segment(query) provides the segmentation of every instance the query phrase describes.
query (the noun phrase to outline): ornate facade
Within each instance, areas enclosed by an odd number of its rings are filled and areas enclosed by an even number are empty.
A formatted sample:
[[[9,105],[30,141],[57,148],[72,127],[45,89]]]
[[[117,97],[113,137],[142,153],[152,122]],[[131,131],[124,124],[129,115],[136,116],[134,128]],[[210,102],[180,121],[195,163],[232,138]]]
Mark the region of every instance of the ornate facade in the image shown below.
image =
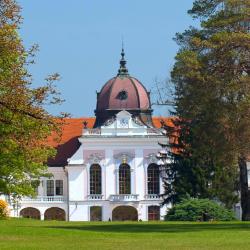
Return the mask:
[[[163,191],[163,185],[161,177],[161,172],[157,163],[156,155],[160,148],[158,142],[167,143],[167,138],[162,133],[160,126],[160,118],[152,118],[152,112],[149,93],[143,85],[135,78],[129,75],[124,57],[124,51],[122,51],[122,57],[118,74],[106,83],[97,95],[96,118],[67,119],[63,131],[61,144],[53,144],[57,149],[58,153],[55,159],[49,161],[49,170],[53,175],[51,179],[42,178],[38,189],[36,198],[24,197],[13,206],[13,216],[33,217],[39,219],[53,219],[75,221],[83,221],[100,220],[104,221],[115,220],[162,220],[166,212],[166,206],[161,206],[162,200],[160,195]]]

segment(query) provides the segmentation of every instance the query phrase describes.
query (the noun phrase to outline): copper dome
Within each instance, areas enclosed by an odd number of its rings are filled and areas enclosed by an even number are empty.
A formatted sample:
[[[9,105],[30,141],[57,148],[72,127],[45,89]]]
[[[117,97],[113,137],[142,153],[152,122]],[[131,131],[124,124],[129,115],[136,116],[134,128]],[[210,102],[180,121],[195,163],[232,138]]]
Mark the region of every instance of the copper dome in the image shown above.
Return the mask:
[[[126,67],[126,61],[124,58],[124,51],[122,48],[122,57],[120,61],[120,67],[117,75],[111,79],[104,85],[99,93],[97,93],[97,104],[95,112],[96,113],[97,121],[95,127],[102,125],[105,121],[113,116],[117,113],[122,110],[126,110],[134,115],[140,116],[141,112],[150,115],[150,121],[151,119],[151,113],[152,113],[150,101],[150,97],[149,93],[140,81],[133,77],[129,75],[128,71]]]
[[[107,82],[103,87],[98,95],[97,104],[97,110],[105,110],[109,109],[116,110],[133,110],[137,109],[146,110],[150,108],[150,102],[148,93],[144,86],[139,82],[136,78],[128,76],[120,76],[118,75]]]

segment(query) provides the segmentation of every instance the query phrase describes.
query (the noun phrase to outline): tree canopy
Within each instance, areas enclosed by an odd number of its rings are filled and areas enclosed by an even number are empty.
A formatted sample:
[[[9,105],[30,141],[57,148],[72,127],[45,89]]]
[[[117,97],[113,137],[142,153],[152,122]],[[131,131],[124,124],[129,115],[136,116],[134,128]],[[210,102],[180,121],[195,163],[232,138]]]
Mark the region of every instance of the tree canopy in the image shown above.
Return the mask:
[[[20,13],[20,7],[15,0],[1,0],[0,3],[0,194],[25,195],[30,195],[34,194],[34,185],[37,185],[40,177],[48,174],[46,164],[48,157],[53,157],[55,150],[46,143],[47,138],[52,132],[56,132],[59,136],[61,120],[48,113],[45,109],[45,105],[61,103],[59,95],[55,88],[54,81],[58,79],[58,74],[52,75],[47,78],[45,84],[41,87],[34,88],[32,84],[32,77],[28,71],[29,65],[33,63],[36,46],[32,47],[30,50],[26,50],[18,33],[22,19]]]
[[[166,202],[170,200],[177,202],[183,197],[188,196],[202,198],[218,199],[230,208],[238,201],[239,182],[241,184],[242,210],[247,211],[245,196],[247,192],[246,180],[247,176],[246,169],[246,159],[249,154],[250,144],[250,80],[249,75],[250,69],[249,65],[250,53],[250,36],[249,32],[250,0],[196,0],[188,13],[194,17],[201,20],[201,28],[190,28],[181,34],[177,34],[175,40],[181,48],[176,56],[176,61],[171,74],[172,81],[175,87],[175,116],[179,118],[174,120],[175,128],[174,135],[178,134],[176,143],[172,143],[171,147],[179,148],[178,153],[173,152],[170,170],[174,173],[171,188],[166,190]]]

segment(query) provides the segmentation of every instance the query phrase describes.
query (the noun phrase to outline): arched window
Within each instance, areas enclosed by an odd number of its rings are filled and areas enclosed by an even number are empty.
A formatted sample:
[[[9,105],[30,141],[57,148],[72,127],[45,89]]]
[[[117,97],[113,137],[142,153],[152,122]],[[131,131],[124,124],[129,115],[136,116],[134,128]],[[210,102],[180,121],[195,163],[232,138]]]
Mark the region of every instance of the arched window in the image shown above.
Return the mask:
[[[119,194],[130,194],[131,192],[131,179],[130,166],[127,164],[121,164],[119,168]]]
[[[147,176],[148,190],[148,194],[159,194],[160,192],[160,181],[159,168],[157,164],[150,164],[148,167],[147,172]]]
[[[39,219],[40,221],[41,216],[40,211],[37,209],[32,207],[28,207],[23,209],[20,211],[20,216],[24,218],[26,218]]]
[[[93,164],[90,168],[90,194],[102,194],[102,182],[101,169],[100,165],[96,164]]]

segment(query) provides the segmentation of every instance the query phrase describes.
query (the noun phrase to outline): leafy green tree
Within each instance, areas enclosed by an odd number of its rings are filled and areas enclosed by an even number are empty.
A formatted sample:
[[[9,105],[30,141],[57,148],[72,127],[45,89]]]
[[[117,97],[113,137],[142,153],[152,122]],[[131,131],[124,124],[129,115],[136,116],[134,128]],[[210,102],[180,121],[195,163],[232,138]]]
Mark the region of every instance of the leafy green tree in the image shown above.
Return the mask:
[[[39,183],[39,178],[48,174],[46,164],[48,157],[52,157],[56,151],[46,143],[48,136],[53,132],[59,135],[61,120],[54,117],[45,110],[44,106],[50,104],[55,104],[61,101],[55,89],[53,82],[58,78],[58,74],[50,76],[46,79],[47,83],[43,87],[32,88],[32,78],[28,71],[28,66],[32,63],[36,46],[34,46],[30,51],[26,51],[18,34],[18,30],[21,22],[20,7],[14,0],[1,0],[0,3],[0,194],[10,194],[15,196],[22,195],[30,195],[34,194],[34,183]]]
[[[249,65],[250,53],[250,37],[249,30],[250,0],[196,0],[189,12],[193,17],[201,19],[201,29],[191,28],[183,33],[176,36],[176,41],[180,47],[172,73],[172,80],[175,87],[175,115],[179,119],[174,119],[175,129],[167,128],[169,134],[176,139],[171,144],[173,160],[171,166],[173,174],[172,185],[166,189],[165,197],[167,201],[171,200],[175,202],[186,196],[205,198],[205,197],[218,199],[230,208],[237,201],[238,182],[240,183],[241,199],[243,212],[242,219],[245,220],[249,218],[250,209],[247,205],[248,194],[246,162],[250,147],[250,80],[249,75],[250,69]]]
[[[166,220],[171,221],[209,221],[213,220],[218,221],[230,221],[235,220],[235,217],[232,211],[229,210],[215,202],[208,199],[207,199],[188,198],[190,199],[185,199],[171,208],[165,218]]]

